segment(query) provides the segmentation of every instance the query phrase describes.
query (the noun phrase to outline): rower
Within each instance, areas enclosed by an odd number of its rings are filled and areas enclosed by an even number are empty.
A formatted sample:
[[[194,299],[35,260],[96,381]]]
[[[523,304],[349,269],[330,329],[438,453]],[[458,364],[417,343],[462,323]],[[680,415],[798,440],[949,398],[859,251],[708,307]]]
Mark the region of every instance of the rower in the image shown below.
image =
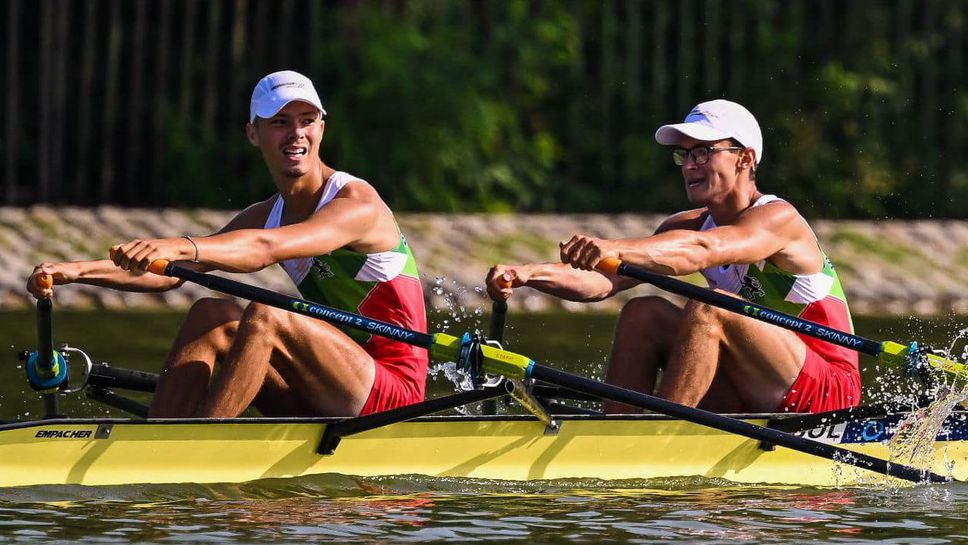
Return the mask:
[[[507,299],[511,289],[500,286],[501,281],[512,281],[513,287],[526,286],[572,301],[599,301],[638,284],[639,280],[594,270],[604,259],[615,258],[644,270],[665,275],[702,274],[712,288],[839,330],[853,331],[850,312],[836,269],[821,249],[811,227],[790,202],[760,191],[757,176],[764,149],[759,123],[745,107],[723,99],[698,104],[681,123],[661,126],[654,135],[659,144],[673,146],[672,158],[681,171],[688,200],[697,207],[666,218],[652,236],[609,240],[578,233],[560,244],[561,264],[494,265],[486,279],[488,291],[494,299]],[[620,314],[606,377],[610,383],[659,396],[675,402],[719,412],[820,412],[858,405],[862,396],[857,354],[853,350],[691,300],[683,309],[660,297],[641,297],[630,300]],[[605,402],[606,412],[626,412],[634,409],[616,402]]]
[[[426,331],[425,302],[414,256],[390,209],[369,182],[325,164],[319,154],[325,127],[325,111],[310,79],[294,71],[280,71],[262,78],[253,91],[245,132],[250,143],[261,152],[277,193],[244,209],[215,234],[121,242],[112,249],[112,260],[39,264],[27,281],[27,288],[37,299],[50,298],[53,290],[37,283],[43,275],[51,275],[56,285],[83,283],[131,291],[162,291],[180,287],[182,280],[146,273],[153,260],[174,260],[195,271],[255,272],[275,263],[281,265],[305,299],[353,312],[413,330]],[[425,349],[322,322],[259,303],[242,306],[228,299],[207,298],[197,301],[188,313],[164,366],[149,415],[155,417],[236,417],[253,403],[263,414],[277,416],[357,416],[417,402],[424,398],[428,355]]]

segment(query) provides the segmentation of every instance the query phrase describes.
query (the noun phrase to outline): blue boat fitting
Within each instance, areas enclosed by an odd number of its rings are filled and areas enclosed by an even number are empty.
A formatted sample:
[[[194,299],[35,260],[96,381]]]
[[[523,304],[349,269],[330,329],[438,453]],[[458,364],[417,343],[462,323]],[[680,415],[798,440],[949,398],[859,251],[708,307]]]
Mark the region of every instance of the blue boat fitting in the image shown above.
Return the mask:
[[[478,333],[472,334],[465,332],[462,337],[459,351],[456,363],[458,368],[466,372],[470,375],[472,383],[476,389],[482,389],[485,381],[483,365],[484,359],[482,349],[483,338]]]
[[[903,373],[907,376],[913,378],[918,377],[918,367],[923,363],[919,353],[918,344],[916,341],[909,345],[905,358],[905,362],[902,368]]]
[[[56,389],[66,383],[68,376],[68,365],[66,360],[60,351],[54,350],[51,356],[51,361],[46,365],[39,361],[39,354],[35,351],[30,354],[26,363],[26,370],[29,384],[35,391],[44,391]]]

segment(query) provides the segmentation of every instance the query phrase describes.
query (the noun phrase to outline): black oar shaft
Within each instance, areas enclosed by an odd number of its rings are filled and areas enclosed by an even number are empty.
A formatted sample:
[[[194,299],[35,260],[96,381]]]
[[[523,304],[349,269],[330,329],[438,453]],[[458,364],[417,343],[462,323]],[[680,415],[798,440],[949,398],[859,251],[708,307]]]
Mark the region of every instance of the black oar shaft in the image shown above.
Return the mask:
[[[492,311],[490,319],[489,335],[488,338],[503,344],[504,340],[504,333],[508,306],[506,301],[495,301],[492,306]]]
[[[53,325],[52,310],[52,303],[50,299],[38,299],[37,304],[37,340],[38,344],[36,365],[39,372],[45,375],[56,374],[55,367],[56,361],[54,356],[52,330]],[[57,394],[52,391],[45,391],[42,395],[45,419],[52,419],[60,416],[59,403]]]
[[[53,324],[52,313],[52,304],[50,299],[39,299],[37,302],[37,312],[36,316],[37,322],[37,355],[38,367],[47,370],[51,369],[54,360],[53,355],[52,324]]]
[[[488,339],[494,340],[503,345],[504,341],[504,333],[508,306],[506,301],[500,300],[493,303],[489,329]],[[493,398],[489,398],[481,402],[481,413],[487,415],[492,415],[497,414],[497,401]]]
[[[338,326],[343,326],[399,341],[412,345],[429,349],[433,344],[433,337],[427,334],[406,329],[383,321],[375,320],[299,298],[289,296],[222,277],[195,271],[168,263],[164,270],[165,275],[184,279],[211,289],[299,314],[322,320]]]
[[[921,470],[834,446],[703,410],[688,407],[653,396],[610,385],[540,365],[533,365],[530,377],[566,388],[599,396],[682,419],[697,424],[843,463],[882,474],[918,483],[926,481],[940,483],[949,481],[945,477],[926,470]]]
[[[639,280],[651,284],[664,290],[768,323],[876,357],[881,353],[882,343],[874,341],[849,333],[841,331],[791,315],[762,307],[753,303],[685,282],[668,276],[657,274],[623,262],[618,267],[617,271],[619,275]]]

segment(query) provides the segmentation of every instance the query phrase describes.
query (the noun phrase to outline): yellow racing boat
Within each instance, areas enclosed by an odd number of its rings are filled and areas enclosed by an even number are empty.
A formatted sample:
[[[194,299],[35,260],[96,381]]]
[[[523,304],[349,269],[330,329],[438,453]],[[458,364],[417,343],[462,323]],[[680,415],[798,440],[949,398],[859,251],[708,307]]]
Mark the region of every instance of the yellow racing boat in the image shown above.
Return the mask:
[[[389,424],[342,437],[332,449],[325,448],[340,420],[256,418],[223,420],[110,420],[64,419],[8,423],[0,426],[0,487],[60,484],[107,485],[142,483],[233,483],[270,478],[285,478],[327,473],[363,476],[420,474],[425,476],[506,480],[583,479],[643,479],[696,476],[725,479],[738,482],[822,486],[842,486],[882,482],[884,477],[871,471],[662,415],[618,416],[567,415],[556,417],[554,430],[531,416],[433,416]],[[887,443],[902,415],[820,424],[797,433],[878,458],[891,459]],[[926,469],[958,481],[968,477],[968,429],[963,412],[950,417],[935,444],[935,454]],[[798,419],[779,415],[760,415],[741,418],[757,426],[784,426],[784,421]]]
[[[719,415],[549,368],[474,336],[457,337],[419,332],[164,262],[154,262],[151,271],[204,285],[219,291],[426,348],[434,359],[454,362],[473,377],[476,389],[376,414],[346,419],[253,418],[209,420],[65,419],[58,416],[57,395],[83,389],[89,397],[144,417],[145,407],[112,391],[117,388],[152,391],[156,376],[92,363],[79,349],[52,350],[49,300],[38,301],[38,350],[23,355],[29,383],[45,397],[46,418],[41,421],[0,423],[0,486],[67,484],[200,483],[234,482],[329,473],[364,476],[417,474],[435,477],[514,480],[559,479],[644,479],[699,476],[751,483],[839,486],[878,482],[890,477],[918,483],[968,479],[968,426],[965,412],[952,412],[913,450],[918,456],[895,459],[887,443],[895,434],[908,434],[907,412],[883,405],[815,415]],[[917,345],[872,341],[617,263],[614,272],[635,277],[671,291],[873,355],[883,362],[903,364],[917,374],[940,371],[963,377],[963,366]],[[433,416],[439,412],[502,396],[512,396],[524,410],[522,415]],[[650,415],[602,415],[587,407],[571,407],[559,401],[561,399],[610,399],[653,411]],[[68,367],[74,351],[87,361],[81,385],[71,388]]]

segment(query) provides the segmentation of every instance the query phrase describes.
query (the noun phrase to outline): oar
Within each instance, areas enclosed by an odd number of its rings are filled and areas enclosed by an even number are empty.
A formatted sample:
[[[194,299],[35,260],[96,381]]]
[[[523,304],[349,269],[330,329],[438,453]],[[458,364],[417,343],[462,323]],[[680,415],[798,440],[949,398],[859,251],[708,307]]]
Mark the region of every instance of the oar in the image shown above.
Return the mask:
[[[507,302],[503,300],[493,301],[489,330],[489,338],[503,344],[504,332],[508,307]]]
[[[434,360],[464,362],[472,352],[479,355],[487,372],[521,380],[533,378],[573,390],[645,408],[690,422],[850,465],[913,482],[948,482],[946,478],[935,473],[895,463],[721,415],[681,405],[649,395],[606,384],[540,365],[526,356],[471,341],[467,334],[462,339],[442,333],[430,334],[414,331],[381,321],[217,276],[191,270],[159,259],[148,266],[151,272],[185,280],[225,293],[325,321],[335,325],[352,328],[427,349]]]
[[[506,300],[495,300],[492,305],[492,310],[490,318],[488,339],[496,341],[503,346],[504,340],[504,333],[508,306]],[[497,401],[493,398],[489,398],[481,402],[481,414],[492,415],[497,414]],[[502,287],[511,287],[511,282],[505,279],[502,275],[498,280]]]
[[[49,297],[37,300],[37,351],[30,355],[25,363],[29,383],[32,388],[42,393],[45,410],[44,419],[60,418],[57,389],[67,381],[68,366],[61,353],[53,348],[52,325],[52,303]],[[37,283],[41,288],[50,289],[54,284],[53,277],[49,274],[42,274],[37,279]]]
[[[627,277],[651,284],[664,290],[740,314],[837,345],[876,357],[881,363],[904,366],[909,370],[914,370],[923,365],[959,376],[966,373],[964,365],[939,356],[914,343],[907,345],[891,341],[878,342],[771,309],[667,276],[651,272],[639,267],[623,262],[616,258],[605,258],[595,267],[599,271]]]

